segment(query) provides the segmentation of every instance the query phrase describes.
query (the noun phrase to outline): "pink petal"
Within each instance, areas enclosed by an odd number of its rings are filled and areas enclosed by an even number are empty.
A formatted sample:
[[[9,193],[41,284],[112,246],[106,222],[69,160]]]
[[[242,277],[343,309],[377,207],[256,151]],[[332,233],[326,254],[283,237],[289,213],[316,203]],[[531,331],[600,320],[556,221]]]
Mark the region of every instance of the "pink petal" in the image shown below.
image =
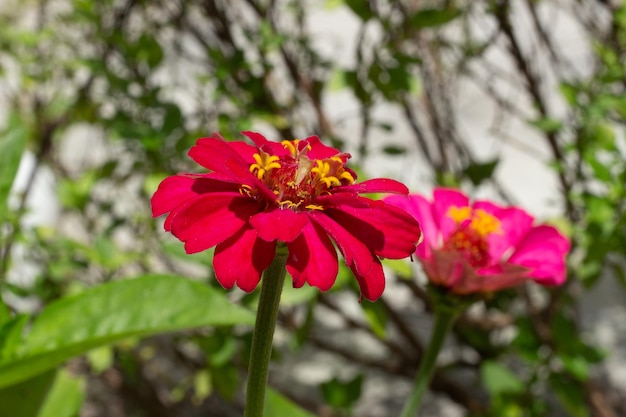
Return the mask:
[[[244,227],[225,241],[217,245],[213,261],[214,270],[217,279],[224,288],[231,289],[236,282],[238,287],[245,291],[250,292],[256,288],[263,272],[271,263],[275,254],[276,242],[267,242],[257,238],[256,231],[249,227]]]
[[[224,241],[242,228],[253,214],[260,210],[258,203],[254,200],[233,192],[205,193],[171,213],[171,230],[174,235],[185,243],[185,249],[187,253],[195,253],[209,248]]]
[[[366,208],[357,207],[345,204],[332,208],[327,208],[325,212],[351,234],[365,244],[370,250],[379,256],[392,259],[399,259],[407,257],[414,253],[421,236],[421,232],[418,222],[405,211],[391,205],[378,203]]]
[[[328,233],[335,242],[342,253],[344,257],[346,264],[350,267],[358,281],[361,289],[362,295],[371,300],[378,298],[384,289],[384,276],[380,262],[376,256],[359,240],[345,229],[333,219],[322,212],[312,211],[308,215]]]
[[[291,242],[287,244],[289,251],[289,256],[287,262],[287,269],[293,279],[294,287],[299,288],[306,282],[310,285],[317,287],[323,291],[329,290],[335,281],[338,271],[338,267],[337,254],[335,248],[324,230],[313,222],[309,222],[304,227],[301,234]]]
[[[469,205],[469,201],[468,197],[459,191],[445,188],[436,188],[433,193],[433,216],[442,234],[444,240],[454,231],[456,230],[456,222],[447,214],[451,207],[466,207]]]
[[[259,213],[251,217],[250,223],[256,230],[260,238],[269,241],[278,240],[284,242],[291,242],[300,234],[304,226],[309,222],[308,217],[304,212],[297,212],[287,209],[281,209],[277,208],[272,210]]]
[[[484,293],[499,291],[505,289],[514,287],[522,284],[528,280],[528,269],[517,265],[505,264],[501,264],[493,267],[477,270],[474,276],[470,277],[463,281],[463,285],[458,285],[455,290],[458,294],[480,292]]]
[[[555,227],[544,225],[532,228],[523,238],[517,246],[515,252],[510,256],[509,263],[524,266],[532,271],[528,274],[537,282],[544,285],[560,285],[566,280],[566,268],[565,259],[570,248],[570,241],[560,233]]]
[[[492,233],[487,238],[490,258],[494,263],[500,261],[505,253],[510,249],[516,246],[520,240],[530,229],[534,220],[529,214],[520,208],[512,207],[503,208],[489,201],[476,201],[473,206],[474,209],[481,209],[497,218],[500,222],[501,233]]]
[[[342,157],[346,159],[350,159],[350,155],[346,153],[340,153],[337,149],[324,145],[317,136],[311,136],[303,140],[311,147],[307,154],[310,159],[324,159],[336,156]]]
[[[352,192],[360,194],[363,193],[390,193],[407,195],[409,191],[405,185],[395,180],[383,178],[375,178],[351,185],[336,187],[332,190],[335,192]]]
[[[418,257],[423,259],[431,256],[431,248],[435,248],[440,247],[442,243],[437,225],[434,220],[432,206],[430,202],[420,195],[412,194],[407,197],[401,196],[389,196],[383,199],[384,202],[400,208],[406,211],[418,221],[423,234],[424,240],[417,248],[416,253]]]

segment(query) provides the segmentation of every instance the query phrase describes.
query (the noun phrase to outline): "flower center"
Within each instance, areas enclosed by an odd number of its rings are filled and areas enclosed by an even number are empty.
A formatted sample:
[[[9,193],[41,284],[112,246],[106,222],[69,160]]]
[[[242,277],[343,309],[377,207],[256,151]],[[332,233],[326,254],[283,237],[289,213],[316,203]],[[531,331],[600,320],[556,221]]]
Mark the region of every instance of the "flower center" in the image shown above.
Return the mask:
[[[309,144],[303,141],[295,140],[281,142],[284,148],[288,150],[290,154],[279,156],[269,154],[262,150],[253,155],[255,162],[248,168],[276,195],[279,207],[296,211],[305,209],[310,210],[323,210],[323,207],[314,203],[316,197],[323,194],[328,194],[333,187],[351,184],[355,181],[350,171],[345,168],[346,157],[338,156],[322,159],[310,159],[306,153],[311,149]],[[240,193],[252,196],[252,190],[248,187],[241,186]]]
[[[457,230],[452,233],[444,242],[443,249],[459,252],[474,268],[479,268],[488,266],[490,262],[489,253],[489,247],[486,237],[493,233],[501,233],[500,222],[497,218],[481,209],[473,209],[470,207],[456,207],[452,206],[448,211],[447,215],[455,221],[457,225]]]

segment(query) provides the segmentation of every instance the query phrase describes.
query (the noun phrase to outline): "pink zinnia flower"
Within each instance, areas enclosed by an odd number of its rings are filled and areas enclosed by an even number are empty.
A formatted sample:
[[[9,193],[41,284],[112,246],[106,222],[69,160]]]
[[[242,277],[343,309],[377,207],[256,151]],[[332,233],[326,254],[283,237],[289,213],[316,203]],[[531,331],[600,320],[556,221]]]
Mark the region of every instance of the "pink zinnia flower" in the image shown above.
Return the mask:
[[[476,201],[471,205],[467,196],[456,190],[440,188],[434,190],[432,203],[419,195],[412,195],[408,198],[396,196],[386,197],[385,202],[404,209],[419,221],[424,235],[424,242],[415,250],[430,281],[434,284],[446,287],[458,294],[495,291],[517,285],[529,279],[544,285],[561,285],[566,279],[565,259],[570,247],[569,240],[553,227],[546,225],[533,226],[534,218],[521,209],[514,207],[502,207],[488,201]]]
[[[356,174],[344,165],[351,155],[326,146],[315,136],[302,140],[271,142],[256,132],[243,132],[256,146],[241,141],[227,142],[218,134],[198,140],[188,153],[191,158],[212,172],[201,174],[181,174],[164,179],[151,200],[154,217],[170,212],[163,227],[184,242],[186,253],[194,253],[216,246],[213,264],[216,277],[224,288],[238,287],[249,292],[255,289],[263,272],[274,258],[277,242],[284,242],[289,252],[286,267],[293,279],[293,287],[301,287],[305,282],[324,291],[332,286],[339,271],[334,241],[357,279],[363,296],[371,300],[377,299],[383,292],[385,281],[379,257],[397,259],[411,256],[422,234],[417,221],[401,209],[359,195],[375,192],[408,194],[408,189],[401,183],[388,179],[374,179],[355,184]]]

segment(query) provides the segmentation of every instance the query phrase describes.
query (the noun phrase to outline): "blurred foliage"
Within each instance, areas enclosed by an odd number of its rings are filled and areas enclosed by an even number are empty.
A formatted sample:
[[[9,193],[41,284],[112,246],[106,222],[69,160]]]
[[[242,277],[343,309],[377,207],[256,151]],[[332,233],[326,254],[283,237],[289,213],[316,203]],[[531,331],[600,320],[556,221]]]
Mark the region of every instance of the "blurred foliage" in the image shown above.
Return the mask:
[[[524,149],[550,165],[559,187],[553,202],[561,210],[554,222],[571,235],[574,244],[567,286],[555,289],[525,287],[493,296],[454,327],[455,348],[435,377],[432,390],[453,400],[469,416],[625,416],[626,393],[610,385],[603,363],[609,356],[583,336],[578,306],[603,281],[626,283],[626,144],[624,133],[626,110],[626,6],[597,0],[567,1],[372,1],[154,0],[5,0],[0,3],[0,101],[5,111],[0,136],[0,415],[41,416],[79,416],[84,403],[100,405],[99,416],[241,416],[244,373],[249,354],[251,312],[257,296],[223,291],[212,278],[212,252],[186,256],[180,243],[161,233],[161,220],[151,219],[149,200],[159,181],[172,173],[194,169],[184,154],[197,138],[218,130],[227,138],[240,138],[240,131],[255,128],[276,139],[316,135],[353,153],[361,172],[381,159],[423,168],[421,191],[435,184],[461,186],[471,192],[491,191],[506,203],[515,195],[499,172],[507,145]],[[420,326],[429,317],[430,303],[412,264],[386,261],[390,291],[380,302],[359,304],[349,269],[342,267],[335,287],[324,295],[313,289],[285,289],[267,416],[368,416],[374,384],[411,381],[419,363],[425,335]],[[482,143],[462,126],[460,99],[468,84],[476,87],[495,110],[489,133],[497,145],[487,156],[475,147]],[[554,13],[569,21],[590,45],[582,70],[551,25]],[[333,35],[315,27],[325,13],[350,34],[329,54],[322,46]],[[298,362],[332,370],[315,383],[299,380],[291,367]],[[535,134],[519,140],[512,123],[524,123]],[[348,112],[338,112],[328,103],[337,98],[349,98]],[[18,188],[15,179],[21,157],[26,173]],[[41,183],[54,193],[49,201],[41,201]],[[384,394],[402,402],[392,387]],[[48,220],[34,221],[35,213]]]

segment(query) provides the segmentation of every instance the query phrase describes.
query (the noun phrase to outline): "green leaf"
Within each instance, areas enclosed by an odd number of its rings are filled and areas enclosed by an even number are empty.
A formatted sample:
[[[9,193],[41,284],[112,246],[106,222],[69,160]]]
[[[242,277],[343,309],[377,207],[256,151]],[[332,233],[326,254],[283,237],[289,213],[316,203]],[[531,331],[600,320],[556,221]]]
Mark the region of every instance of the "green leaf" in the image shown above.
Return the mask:
[[[491,396],[496,397],[504,393],[520,393],[524,391],[524,384],[516,375],[507,368],[500,364],[494,361],[485,361],[481,367],[481,379],[484,386]]]
[[[27,135],[27,131],[17,117],[14,116],[10,118],[8,126],[6,130],[0,134],[0,224],[6,219],[8,207],[7,206],[8,197],[16,175],[24,148]]]
[[[344,0],[345,3],[356,15],[360,17],[362,21],[366,22],[374,17],[372,10],[370,9],[369,2],[364,1],[360,0]]]
[[[390,145],[383,147],[383,152],[389,155],[402,155],[406,153],[406,148],[398,146]]]
[[[333,407],[342,409],[349,410],[359,398],[361,394],[363,380],[363,376],[360,374],[348,381],[343,382],[337,378],[335,378],[321,385],[322,393],[326,402]]]
[[[364,300],[361,305],[365,315],[366,319],[370,326],[374,334],[378,337],[382,339],[386,339],[386,332],[387,314],[385,309],[382,303],[374,303]]]
[[[72,377],[67,371],[63,370],[57,373],[54,383],[37,417],[78,417],[80,410],[85,398],[85,380],[82,378]]]
[[[21,314],[6,322],[0,327],[0,363],[12,360],[16,355],[20,344],[23,331],[29,320],[29,315]]]
[[[254,314],[229,302],[223,293],[197,282],[174,276],[158,275],[146,275],[139,278],[108,283],[74,296],[61,299],[47,306],[34,321],[30,332],[22,342],[22,349],[14,360],[0,365],[0,387],[11,385],[53,368],[70,358],[84,353],[93,348],[113,343],[129,337],[140,336],[200,327],[242,324],[253,324]]]
[[[0,416],[38,417],[39,411],[43,405],[47,395],[51,390],[54,382],[56,371],[50,371],[29,379],[25,380],[20,383],[4,389],[0,390]]]
[[[315,417],[315,415],[303,409],[273,389],[267,388],[266,397],[264,407],[264,416],[269,416],[310,417]]]
[[[549,378],[549,383],[553,391],[572,417],[589,417],[589,410],[586,401],[586,394],[582,386],[566,376],[561,374],[552,374]]]
[[[461,13],[459,9],[447,8],[449,9],[432,9],[426,8],[418,11],[409,18],[409,21],[412,27],[418,29],[441,26],[457,18]]]
[[[557,120],[549,118],[540,118],[535,120],[529,121],[530,124],[536,127],[540,130],[546,133],[554,133],[559,131],[562,127],[562,123]]]
[[[487,162],[481,163],[473,163],[467,166],[463,171],[464,175],[475,185],[479,185],[486,180],[492,177],[495,170],[499,162],[499,159],[495,159]]]

